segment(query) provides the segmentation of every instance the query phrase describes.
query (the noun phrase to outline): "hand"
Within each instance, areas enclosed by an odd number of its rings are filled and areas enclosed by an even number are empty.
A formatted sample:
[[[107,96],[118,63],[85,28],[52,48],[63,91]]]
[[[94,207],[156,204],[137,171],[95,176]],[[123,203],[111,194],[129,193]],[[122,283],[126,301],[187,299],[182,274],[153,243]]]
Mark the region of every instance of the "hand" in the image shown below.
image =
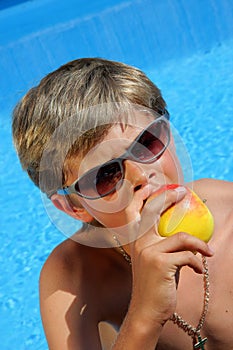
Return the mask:
[[[185,191],[177,193],[175,190],[168,190],[149,203],[145,205],[141,216],[141,220],[137,234],[138,238],[135,242],[131,243],[131,254],[133,274],[133,286],[131,303],[130,307],[137,315],[141,319],[142,323],[146,323],[152,325],[163,325],[171,316],[176,308],[176,290],[177,286],[176,279],[177,270],[184,266],[188,266],[196,272],[201,274],[203,270],[201,261],[193,252],[198,252],[206,256],[211,256],[212,253],[207,244],[200,240],[186,233],[181,232],[168,238],[161,238],[157,232],[157,224],[151,221],[153,220],[157,221],[162,211],[167,209],[170,205],[182,199],[185,195]]]

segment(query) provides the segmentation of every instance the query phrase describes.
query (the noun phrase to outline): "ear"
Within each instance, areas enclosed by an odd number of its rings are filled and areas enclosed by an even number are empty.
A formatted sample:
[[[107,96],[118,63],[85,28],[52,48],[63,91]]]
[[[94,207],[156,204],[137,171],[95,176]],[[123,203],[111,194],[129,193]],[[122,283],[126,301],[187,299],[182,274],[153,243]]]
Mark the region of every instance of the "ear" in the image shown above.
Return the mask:
[[[83,222],[89,222],[93,221],[94,218],[89,214],[85,208],[81,207],[77,207],[70,202],[65,196],[57,194],[53,194],[51,198],[51,200],[55,207],[69,215],[74,218]]]

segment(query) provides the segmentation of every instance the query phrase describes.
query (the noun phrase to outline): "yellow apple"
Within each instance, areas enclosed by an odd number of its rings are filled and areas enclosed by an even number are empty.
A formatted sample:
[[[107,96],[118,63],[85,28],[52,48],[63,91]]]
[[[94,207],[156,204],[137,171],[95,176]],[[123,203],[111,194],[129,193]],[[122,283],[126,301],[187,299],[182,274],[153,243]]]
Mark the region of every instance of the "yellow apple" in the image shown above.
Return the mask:
[[[197,194],[190,189],[186,187],[187,193],[184,198],[180,201],[176,203],[163,212],[160,218],[158,229],[159,234],[163,237],[167,237],[172,235],[178,232],[185,232],[199,238],[206,242],[210,241],[214,228],[214,222],[213,217],[211,213],[207,207],[203,202],[197,195]],[[180,186],[173,184],[162,187],[162,191],[168,189],[173,189]],[[158,195],[158,191],[156,194],[151,196],[150,200]]]

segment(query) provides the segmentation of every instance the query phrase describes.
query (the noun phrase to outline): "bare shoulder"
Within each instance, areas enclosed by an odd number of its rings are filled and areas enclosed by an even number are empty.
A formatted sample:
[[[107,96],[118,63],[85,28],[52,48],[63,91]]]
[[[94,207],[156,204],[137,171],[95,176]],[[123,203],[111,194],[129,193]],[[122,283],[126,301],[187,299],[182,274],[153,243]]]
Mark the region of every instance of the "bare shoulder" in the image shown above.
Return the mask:
[[[100,271],[98,259],[101,261],[101,252],[97,249],[82,245],[70,239],[68,239],[56,247],[49,256],[42,269],[40,276],[40,307],[42,320],[49,348],[62,350],[72,348],[93,349],[93,344],[96,344],[95,349],[101,349],[98,329],[98,321],[100,313],[98,306],[101,295],[98,291],[101,284],[102,275]]]
[[[219,189],[224,191],[228,191],[229,189],[233,189],[233,182],[229,181],[215,179],[207,178],[202,178],[204,179],[200,179],[193,182],[194,186],[195,189],[195,187],[202,188],[208,188],[208,189],[217,191]]]
[[[95,275],[95,282],[98,274],[99,279],[101,274],[103,264],[102,260],[106,259],[106,254],[104,250],[99,249],[83,245],[76,242],[71,239],[67,239],[57,246],[51,253],[45,262],[40,274],[40,283],[45,284],[47,289],[60,288],[70,289],[70,292],[75,292],[86,284],[91,281],[91,277]],[[83,277],[89,275],[89,279]]]
[[[54,290],[65,290],[75,294],[79,293],[83,294],[87,290],[93,289],[92,283],[99,284],[108,276],[111,275],[109,270],[115,257],[114,253],[111,249],[90,247],[76,242],[71,239],[68,239],[63,242],[52,251],[45,263],[41,271],[40,278],[40,288],[42,293],[50,294],[54,292]]]
[[[45,262],[42,268],[40,275],[40,290],[48,295],[53,293],[56,289],[69,289],[70,291],[76,286],[72,286],[72,281],[71,276],[75,273],[78,275],[81,271],[80,246],[69,240],[65,240],[65,241],[58,245],[51,253]]]
[[[211,199],[210,200],[214,199],[214,200],[218,199],[218,200],[226,202],[226,204],[233,206],[233,182],[221,180],[212,179],[208,179],[204,178],[196,181],[194,181],[193,186],[194,190],[204,198],[207,196]]]
[[[229,233],[230,233],[233,220],[233,182],[219,180],[209,179],[202,179],[197,181],[194,181],[193,186],[194,191],[199,195],[199,197],[206,200],[206,204],[214,216],[216,231],[220,232],[222,227],[229,227]]]

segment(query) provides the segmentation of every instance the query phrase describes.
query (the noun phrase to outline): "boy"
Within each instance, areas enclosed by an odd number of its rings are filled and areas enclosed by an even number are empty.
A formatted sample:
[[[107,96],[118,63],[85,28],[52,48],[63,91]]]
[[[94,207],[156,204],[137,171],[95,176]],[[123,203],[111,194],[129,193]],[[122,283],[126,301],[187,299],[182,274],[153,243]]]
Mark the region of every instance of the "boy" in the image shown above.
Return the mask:
[[[50,350],[69,349],[96,350],[101,348],[99,328],[100,321],[110,324],[118,331],[111,348],[115,350],[158,349],[233,349],[233,299],[233,277],[231,271],[233,258],[230,247],[233,231],[233,184],[228,182],[203,179],[188,185],[204,200],[214,216],[215,226],[214,233],[210,242],[215,254],[206,243],[184,232],[164,239],[157,234],[157,223],[161,213],[174,203],[183,199],[188,191],[182,185],[173,190],[171,186],[153,200],[146,201],[165,184],[182,184],[182,171],[177,158],[164,101],[159,90],[141,71],[123,64],[100,59],[81,59],[66,64],[44,78],[38,86],[30,90],[14,110],[13,135],[17,151],[23,167],[37,186],[46,193],[56,207],[84,223],[83,228],[71,238],[56,247],[47,260],[42,270],[40,280],[40,296],[42,320]],[[203,269],[201,255],[208,258],[209,274],[204,270],[205,282],[203,287]],[[173,317],[174,312],[180,315],[191,327]],[[195,329],[190,325],[198,325]],[[203,292],[205,296],[203,307]],[[208,293],[210,287],[210,299]]]

